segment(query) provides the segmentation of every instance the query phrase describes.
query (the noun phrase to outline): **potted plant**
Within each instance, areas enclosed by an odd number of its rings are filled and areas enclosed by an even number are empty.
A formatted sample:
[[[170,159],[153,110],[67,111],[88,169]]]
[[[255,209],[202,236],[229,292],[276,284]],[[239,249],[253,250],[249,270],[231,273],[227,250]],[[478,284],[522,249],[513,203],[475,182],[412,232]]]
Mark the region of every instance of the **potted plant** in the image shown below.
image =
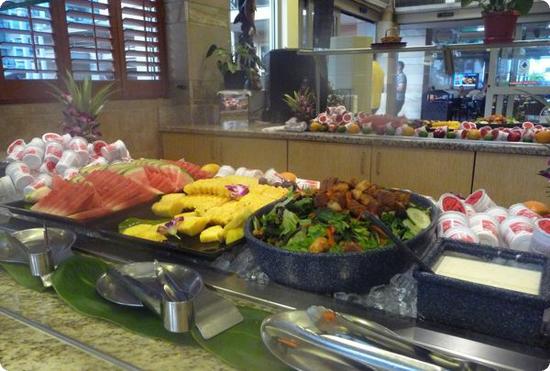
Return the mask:
[[[63,91],[54,85],[49,84],[53,90],[52,95],[64,105],[62,128],[63,134],[68,133],[72,136],[80,136],[86,138],[90,143],[102,137],[97,119],[98,115],[103,109],[108,99],[114,92],[112,83],[102,88],[94,95],[90,78],[88,77],[79,83],[75,81],[70,72],[66,72],[66,76],[63,80],[67,91]]]
[[[259,89],[259,70],[262,66],[260,58],[256,54],[254,48],[248,44],[238,43],[234,53],[226,49],[213,44],[209,48],[206,55],[206,59],[214,55],[217,59],[217,66],[224,79],[224,85],[226,89],[243,89],[245,85],[252,89]]]
[[[290,109],[292,113],[294,118],[296,118],[297,122],[304,122],[308,123],[316,116],[315,107],[316,101],[315,94],[311,92],[308,87],[303,87],[298,91],[294,91],[292,95],[286,94],[284,95],[283,99]]]
[[[484,20],[485,32],[485,43],[499,43],[510,42],[514,40],[514,34],[518,16],[528,14],[533,5],[533,0],[461,0],[462,7],[467,6],[476,1],[483,10],[482,15]]]

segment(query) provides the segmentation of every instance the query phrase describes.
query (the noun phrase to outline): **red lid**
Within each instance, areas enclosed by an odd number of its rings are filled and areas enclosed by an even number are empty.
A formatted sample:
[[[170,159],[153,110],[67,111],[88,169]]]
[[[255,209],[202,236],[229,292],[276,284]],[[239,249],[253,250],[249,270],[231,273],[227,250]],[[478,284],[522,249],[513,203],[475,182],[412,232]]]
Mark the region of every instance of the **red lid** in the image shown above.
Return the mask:
[[[540,229],[549,234],[550,234],[550,219],[542,219],[538,221],[537,220],[537,224]]]
[[[478,190],[476,191],[466,198],[465,202],[468,204],[473,205],[477,203],[483,196],[484,192],[482,190]]]
[[[455,211],[460,212],[464,214],[466,213],[466,211],[462,202],[458,197],[454,196],[447,196],[442,199],[441,203],[441,207],[443,211]]]

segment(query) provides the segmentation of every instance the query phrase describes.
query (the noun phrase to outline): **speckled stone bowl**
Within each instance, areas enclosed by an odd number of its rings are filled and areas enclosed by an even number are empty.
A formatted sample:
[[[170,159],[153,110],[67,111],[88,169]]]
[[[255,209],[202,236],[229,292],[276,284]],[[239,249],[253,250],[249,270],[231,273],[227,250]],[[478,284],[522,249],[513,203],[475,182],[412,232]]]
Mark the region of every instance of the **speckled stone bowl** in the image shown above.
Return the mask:
[[[388,282],[392,276],[404,270],[412,264],[393,246],[375,249],[359,253],[331,254],[320,254],[292,252],[266,243],[254,237],[252,233],[253,229],[252,220],[270,211],[275,205],[271,204],[261,209],[248,219],[245,228],[246,239],[257,262],[273,281],[295,288],[318,293],[331,293],[340,291],[358,293],[367,293],[371,287]],[[411,201],[422,207],[431,207],[431,225],[415,237],[405,243],[420,256],[436,240],[436,228],[439,211],[429,199],[413,193]]]
[[[487,258],[494,258],[498,257],[541,266],[543,270],[540,295],[534,295],[473,283],[420,271],[416,271],[414,275],[418,282],[418,298],[417,305],[419,318],[455,327],[474,331],[527,344],[542,346],[548,343],[548,339],[542,335],[544,310],[550,307],[550,261],[544,256],[528,253],[522,253],[518,257],[518,252],[506,249],[496,249],[492,247],[465,243],[452,240],[441,239],[427,254],[424,260],[429,266],[433,265],[441,254],[445,251],[452,251]]]

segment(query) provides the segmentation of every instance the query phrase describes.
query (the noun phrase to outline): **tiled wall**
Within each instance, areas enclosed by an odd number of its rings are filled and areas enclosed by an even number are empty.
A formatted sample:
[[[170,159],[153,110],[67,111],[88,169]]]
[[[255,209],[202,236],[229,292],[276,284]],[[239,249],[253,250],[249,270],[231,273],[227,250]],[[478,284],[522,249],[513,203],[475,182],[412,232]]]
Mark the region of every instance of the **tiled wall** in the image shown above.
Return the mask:
[[[126,143],[133,157],[160,157],[161,151],[158,130],[161,119],[167,117],[166,111],[170,112],[170,116],[175,118],[176,114],[172,110],[167,101],[163,99],[153,100],[112,101],[108,104],[99,119],[105,141],[113,141],[119,138]],[[42,104],[0,105],[0,149],[3,150],[12,141],[17,138],[28,140],[35,136],[39,136],[45,132],[50,131],[58,132],[62,116],[61,112],[62,108],[59,104],[49,103]]]

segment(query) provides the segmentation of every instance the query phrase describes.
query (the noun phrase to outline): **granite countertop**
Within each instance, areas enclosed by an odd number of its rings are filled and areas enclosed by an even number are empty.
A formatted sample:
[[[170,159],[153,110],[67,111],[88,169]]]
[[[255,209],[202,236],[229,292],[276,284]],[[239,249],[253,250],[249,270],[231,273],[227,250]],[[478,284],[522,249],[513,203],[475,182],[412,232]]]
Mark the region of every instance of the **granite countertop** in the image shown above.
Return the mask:
[[[202,348],[172,344],[163,340],[148,338],[131,332],[108,322],[82,315],[69,307],[51,291],[40,293],[25,288],[19,285],[0,269],[0,307],[15,313],[27,319],[46,326],[55,331],[94,348],[104,353],[142,369],[168,370],[172,369],[233,370]],[[95,357],[76,347],[71,346],[32,327],[5,316],[0,311],[0,365],[7,370],[103,370],[120,369],[113,364]]]
[[[371,145],[405,147],[446,150],[454,150],[505,153],[531,155],[550,156],[550,147],[544,144],[530,143],[495,142],[453,139],[442,139],[377,135],[329,133],[313,132],[291,132],[285,131],[281,128],[266,124],[253,124],[246,128],[225,129],[221,126],[209,125],[189,125],[165,127],[161,128],[159,132],[168,133],[188,133],[205,134],[240,137],[292,140],[324,142],[354,144],[367,144]]]

